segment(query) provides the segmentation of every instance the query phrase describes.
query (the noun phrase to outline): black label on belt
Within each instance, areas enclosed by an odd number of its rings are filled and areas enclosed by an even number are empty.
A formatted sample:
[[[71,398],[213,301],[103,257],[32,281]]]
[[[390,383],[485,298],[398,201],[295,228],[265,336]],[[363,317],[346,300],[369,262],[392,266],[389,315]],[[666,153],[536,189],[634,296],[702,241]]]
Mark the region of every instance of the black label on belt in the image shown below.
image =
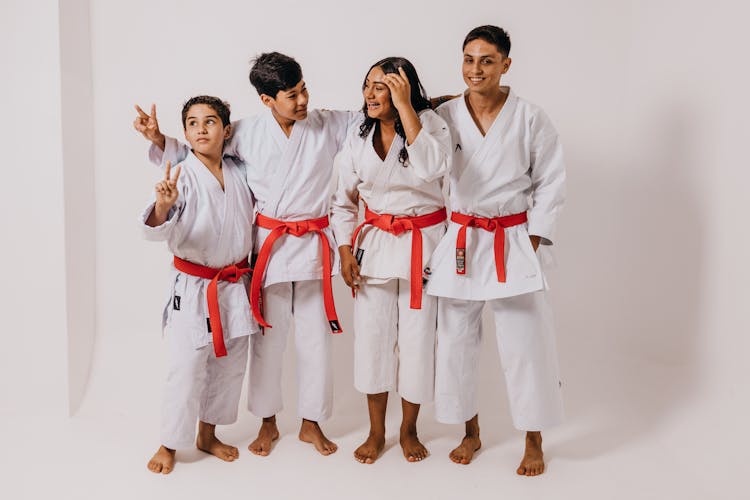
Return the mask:
[[[329,323],[333,333],[339,333],[342,331],[338,321],[334,320],[330,320]]]
[[[210,322],[210,318],[206,318],[207,322],[207,329],[208,333],[212,333],[211,325]]]
[[[356,252],[355,259],[356,257],[357,264],[361,266],[362,256],[363,258],[364,251],[362,248],[358,248]]]

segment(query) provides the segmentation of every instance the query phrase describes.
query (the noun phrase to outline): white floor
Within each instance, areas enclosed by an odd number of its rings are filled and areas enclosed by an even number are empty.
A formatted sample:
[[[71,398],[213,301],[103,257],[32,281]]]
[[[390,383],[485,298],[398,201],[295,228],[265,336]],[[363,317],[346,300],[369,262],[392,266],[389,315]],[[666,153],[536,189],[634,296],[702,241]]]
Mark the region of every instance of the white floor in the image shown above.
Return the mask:
[[[202,499],[241,495],[248,498],[362,499],[403,498],[452,499],[456,498],[668,499],[749,499],[750,489],[741,476],[748,463],[742,445],[748,445],[743,415],[718,411],[723,403],[705,398],[695,375],[687,366],[669,366],[654,362],[631,366],[623,356],[621,365],[610,359],[605,366],[565,366],[565,343],[561,350],[564,371],[570,372],[566,382],[567,423],[544,434],[548,472],[537,478],[518,477],[514,472],[522,451],[523,434],[513,429],[505,408],[501,374],[492,338],[486,339],[487,353],[482,361],[482,405],[480,415],[484,447],[470,466],[459,466],[446,457],[461,435],[461,427],[435,424],[430,406],[425,406],[421,419],[421,436],[432,455],[422,463],[410,464],[403,459],[397,440],[399,409],[396,397],[390,397],[388,449],[375,465],[358,464],[351,454],[367,433],[365,400],[350,387],[350,339],[337,340],[335,353],[342,366],[337,366],[336,415],[323,427],[339,446],[338,453],[324,458],[296,438],[298,423],[294,414],[293,369],[285,374],[287,408],[279,417],[282,437],[269,457],[257,457],[245,450],[260,422],[245,410],[236,424],[219,430],[221,438],[241,448],[241,458],[230,465],[195,450],[178,452],[178,465],[170,476],[152,475],[144,465],[157,446],[158,408],[161,375],[157,369],[160,350],[142,354],[127,375],[107,368],[113,359],[135,359],[127,340],[115,341],[100,343],[86,401],[76,417],[56,419],[3,419],[0,499],[103,499],[163,498]],[[287,355],[286,366],[293,366],[293,354]]]

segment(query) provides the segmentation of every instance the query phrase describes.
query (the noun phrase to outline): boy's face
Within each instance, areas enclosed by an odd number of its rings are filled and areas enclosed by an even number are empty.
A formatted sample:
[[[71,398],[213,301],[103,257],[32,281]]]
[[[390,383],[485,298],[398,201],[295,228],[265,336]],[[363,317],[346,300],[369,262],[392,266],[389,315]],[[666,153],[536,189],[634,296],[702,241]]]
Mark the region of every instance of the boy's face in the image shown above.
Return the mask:
[[[216,111],[211,106],[204,104],[195,104],[189,108],[185,122],[185,137],[195,152],[211,156],[221,155],[223,149],[224,141],[230,136],[230,125],[224,126]]]
[[[285,90],[279,91],[274,98],[265,94],[260,95],[262,102],[271,109],[275,114],[284,119],[294,121],[307,119],[307,107],[309,99],[309,95],[304,80],[301,80],[298,84],[291,88]]]
[[[511,59],[502,55],[496,46],[482,39],[475,39],[468,43],[464,48],[462,72],[464,80],[470,92],[476,92],[482,94],[490,94],[496,91],[500,84],[501,76],[509,70]]]

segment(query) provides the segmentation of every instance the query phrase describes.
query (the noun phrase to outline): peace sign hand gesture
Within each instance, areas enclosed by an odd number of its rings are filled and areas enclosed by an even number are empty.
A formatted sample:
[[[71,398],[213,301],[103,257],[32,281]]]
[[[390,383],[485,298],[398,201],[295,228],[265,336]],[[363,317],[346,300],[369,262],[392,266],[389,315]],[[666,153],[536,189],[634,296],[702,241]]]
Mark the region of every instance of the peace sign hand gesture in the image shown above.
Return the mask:
[[[167,221],[170,209],[174,206],[179,196],[179,191],[177,187],[177,182],[181,172],[181,164],[176,167],[174,178],[171,177],[171,163],[167,160],[165,178],[155,185],[156,199],[155,205],[146,222],[147,226],[156,227],[162,225]]]
[[[165,143],[165,137],[160,131],[156,114],[156,108],[153,103],[151,106],[151,113],[147,114],[137,105],[134,106],[138,114],[133,123],[134,128],[144,136],[148,140],[158,146],[163,150]]]

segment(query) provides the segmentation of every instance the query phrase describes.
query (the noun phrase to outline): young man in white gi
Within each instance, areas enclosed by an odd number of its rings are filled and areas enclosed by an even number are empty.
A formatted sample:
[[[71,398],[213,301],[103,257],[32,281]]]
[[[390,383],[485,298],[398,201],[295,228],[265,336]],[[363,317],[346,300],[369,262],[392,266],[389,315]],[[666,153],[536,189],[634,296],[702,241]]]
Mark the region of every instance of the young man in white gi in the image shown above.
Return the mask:
[[[565,171],[558,135],[544,111],[519,97],[508,87],[500,87],[500,77],[510,69],[510,39],[504,30],[494,26],[481,26],[468,33],[463,45],[463,77],[468,88],[461,97],[447,102],[436,110],[451,128],[453,147],[449,192],[451,224],[431,259],[432,277],[427,286],[428,293],[439,297],[436,363],[436,418],[443,423],[465,423],[466,435],[449,456],[455,463],[468,464],[480,446],[477,406],[478,364],[481,341],[481,312],[486,303],[494,312],[497,340],[505,377],[514,427],[526,431],[526,451],[516,473],[531,476],[544,472],[541,431],[560,422],[563,416],[556,351],[551,312],[544,296],[545,280],[536,252],[538,244],[551,245],[556,221],[564,200]]]
[[[403,416],[399,441],[406,459],[413,463],[427,457],[428,451],[418,438],[417,421],[420,405],[434,399],[434,363],[437,298],[424,294],[422,285],[424,265],[444,233],[446,216],[442,187],[451,151],[450,133],[444,120],[433,112],[413,66],[407,59],[392,57],[376,62],[368,71],[362,89],[365,102],[356,127],[352,127],[343,149],[336,159],[339,176],[338,188],[333,203],[332,222],[340,250],[343,279],[357,293],[354,308],[355,347],[354,352],[354,387],[367,395],[370,423],[369,437],[353,454],[362,463],[374,463],[385,445],[385,421],[388,391],[395,390],[401,395]],[[365,205],[364,222],[357,227],[360,197]]]
[[[223,443],[215,436],[215,425],[232,423],[236,420],[242,382],[247,362],[248,336],[259,331],[251,315],[247,291],[250,270],[247,258],[253,243],[252,217],[254,204],[245,182],[245,166],[223,158],[223,145],[230,132],[229,107],[218,98],[198,95],[183,106],[182,117],[185,136],[191,148],[172,178],[168,162],[164,179],[156,185],[156,199],[144,210],[141,220],[145,239],[166,241],[174,256],[168,300],[164,310],[163,325],[169,345],[169,365],[162,410],[161,445],[148,464],[149,471],[167,474],[174,468],[175,451],[196,444],[198,448],[223,460],[232,461],[239,457],[237,448]],[[199,419],[197,442],[194,434]]]
[[[308,93],[299,64],[290,57],[274,52],[260,55],[251,67],[250,80],[268,109],[265,113],[235,122],[232,136],[225,149],[225,154],[235,156],[247,164],[247,183],[256,201],[256,236],[254,253],[258,255],[251,284],[251,302],[254,316],[265,329],[264,334],[252,337],[248,403],[250,411],[264,420],[257,438],[248,447],[257,455],[267,455],[279,434],[274,415],[282,409],[281,368],[288,332],[294,324],[297,359],[298,411],[302,421],[299,438],[314,445],[321,454],[326,455],[336,452],[337,446],[325,437],[318,424],[331,416],[333,387],[331,333],[342,332],[334,308],[330,277],[339,267],[333,234],[328,222],[333,161],[343,142],[353,112],[308,110]],[[141,115],[136,119],[136,127],[154,144],[149,152],[153,161],[159,163],[164,159],[178,161],[186,155],[187,147],[159,132],[155,114],[151,113],[155,116]]]

